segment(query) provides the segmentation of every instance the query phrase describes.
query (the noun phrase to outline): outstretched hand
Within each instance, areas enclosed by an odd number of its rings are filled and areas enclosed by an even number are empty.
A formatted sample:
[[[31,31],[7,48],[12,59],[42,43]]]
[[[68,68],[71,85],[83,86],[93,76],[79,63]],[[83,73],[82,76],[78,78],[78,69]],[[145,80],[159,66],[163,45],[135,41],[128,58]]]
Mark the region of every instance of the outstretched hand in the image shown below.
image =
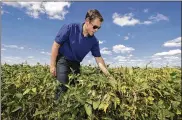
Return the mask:
[[[117,86],[117,82],[115,78],[111,75],[109,77],[108,75],[109,84],[114,88],[118,87]]]

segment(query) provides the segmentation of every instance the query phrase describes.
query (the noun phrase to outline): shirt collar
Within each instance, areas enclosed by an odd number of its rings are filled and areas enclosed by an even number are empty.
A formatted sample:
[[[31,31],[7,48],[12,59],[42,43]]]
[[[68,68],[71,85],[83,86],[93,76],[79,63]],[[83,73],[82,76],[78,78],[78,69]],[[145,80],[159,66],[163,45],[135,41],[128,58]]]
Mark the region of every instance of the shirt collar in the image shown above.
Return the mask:
[[[84,22],[82,23],[80,23],[80,28],[81,34],[84,38],[83,31],[83,25],[86,23]],[[91,36],[87,35],[89,36],[86,37],[91,38],[95,35]]]

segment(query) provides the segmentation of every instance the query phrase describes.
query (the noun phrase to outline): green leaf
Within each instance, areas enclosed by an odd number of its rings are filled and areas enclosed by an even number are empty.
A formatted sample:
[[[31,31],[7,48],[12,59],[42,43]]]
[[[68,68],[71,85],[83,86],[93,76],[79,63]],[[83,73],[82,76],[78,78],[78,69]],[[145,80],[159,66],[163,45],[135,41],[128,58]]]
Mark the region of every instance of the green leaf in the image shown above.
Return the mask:
[[[141,84],[141,85],[143,89],[147,89],[149,87],[147,83],[145,82]]]
[[[150,88],[156,91],[161,95],[159,96],[163,96],[159,90],[155,88]]]
[[[180,104],[180,102],[178,101],[171,101],[173,108],[177,108]]]
[[[100,103],[102,104],[100,104],[98,109],[104,109],[105,104],[102,102]]]
[[[84,107],[86,112],[88,116],[91,116],[92,112],[92,108],[91,105],[87,104],[85,104]]]
[[[181,112],[178,108],[176,114],[179,115],[181,115]]]
[[[90,104],[92,104],[93,101],[90,99],[89,98],[86,102]]]
[[[178,75],[176,74],[178,73],[174,72],[169,75],[173,76]]]
[[[124,116],[130,117],[130,114],[127,110],[124,114]]]
[[[84,104],[85,104],[85,101],[79,97],[80,96],[75,95],[76,98],[79,103]]]
[[[148,99],[149,101],[153,101],[155,99],[153,97],[149,96]]]
[[[26,89],[23,94],[24,95],[30,92],[30,89]]]
[[[20,106],[16,106],[16,108],[11,111],[13,112],[15,112],[23,107]]]
[[[43,110],[39,111],[36,109],[35,113],[32,115],[35,116],[44,114],[48,112],[47,110]]]
[[[7,103],[7,106],[10,106],[15,103],[15,101],[11,101]]]
[[[129,70],[129,74],[132,75],[133,73],[133,69],[131,67]]]
[[[1,102],[1,103],[6,99],[8,95],[6,94],[2,97]]]
[[[158,102],[158,105],[163,105],[164,102],[161,100]]]
[[[23,95],[22,93],[16,93],[15,96],[20,99],[24,96]]]
[[[95,102],[94,100],[93,104],[93,108],[94,110],[98,108],[100,103],[100,100]]]
[[[121,91],[124,93],[126,93],[126,88],[128,87],[124,85],[124,86],[121,87]]]
[[[36,92],[36,88],[32,88],[32,90],[35,94]]]

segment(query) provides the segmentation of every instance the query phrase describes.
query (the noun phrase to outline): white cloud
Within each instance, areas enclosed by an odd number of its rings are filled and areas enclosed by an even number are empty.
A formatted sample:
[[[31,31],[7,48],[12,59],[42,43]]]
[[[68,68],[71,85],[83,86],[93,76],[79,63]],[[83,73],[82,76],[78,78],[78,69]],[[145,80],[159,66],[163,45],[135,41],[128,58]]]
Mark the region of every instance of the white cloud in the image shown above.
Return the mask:
[[[69,12],[65,10],[65,7],[68,7],[69,8],[71,4],[68,2],[46,2],[48,3],[44,3],[44,5],[46,12],[49,16],[50,19],[56,19],[63,20],[65,15]]]
[[[35,56],[29,56],[26,58],[31,59],[35,58],[33,57]]]
[[[2,63],[14,64],[18,64],[26,61],[23,59],[23,58],[15,56],[2,56]]]
[[[124,35],[124,40],[127,40],[134,37],[135,36],[131,35],[131,33],[128,33],[125,37]]]
[[[181,37],[178,37],[178,38],[171,40],[168,41],[163,44],[163,46],[168,47],[181,47]]]
[[[112,17],[113,19],[113,23],[114,23],[123,27],[124,26],[133,26],[140,23],[140,20],[136,19],[132,16],[135,16],[131,13],[123,15],[123,16],[117,13],[114,13]]]
[[[152,60],[157,61],[158,60],[162,60],[162,58],[160,57],[152,57]]]
[[[90,56],[88,53],[85,57],[85,58],[89,58]]]
[[[149,17],[149,20],[156,21],[158,22],[162,20],[167,21],[169,21],[169,18],[166,16],[162,14],[158,13],[156,13],[158,14],[154,16],[154,15]]]
[[[19,49],[23,50],[24,48],[25,47],[20,47],[16,45],[8,45],[2,44],[4,47],[9,48],[15,49]]]
[[[140,22],[140,24],[149,25],[154,23],[157,22],[164,20],[165,21],[169,21],[169,18],[168,17],[163,15],[164,14],[157,13],[157,15],[153,15],[148,18],[149,19],[143,22]]]
[[[152,66],[156,67],[160,67],[168,65],[169,66],[181,66],[181,58],[180,54],[177,54],[173,55],[168,55],[156,56],[152,56],[148,58],[144,58],[145,61],[151,61]]]
[[[104,41],[99,40],[99,44],[102,44],[106,42]]]
[[[181,57],[175,56],[165,56],[164,58],[171,61],[173,60],[177,60],[182,58]]]
[[[101,49],[101,54],[111,55],[112,53],[112,52],[108,50],[109,49],[105,47]]]
[[[7,11],[3,10],[3,7],[1,5],[1,15],[3,15],[5,13],[10,13]],[[2,0],[0,0],[0,1],[1,1]]]
[[[134,55],[130,54],[126,57],[129,58],[134,57],[132,56]]]
[[[25,10],[26,14],[34,18],[39,18],[40,14],[47,14],[49,19],[55,19],[62,20],[66,17],[64,16],[69,12],[65,9],[66,7],[69,8],[71,4],[72,3],[66,2],[3,2],[3,4],[14,7],[22,9],[23,8],[27,9]]]
[[[129,38],[130,37],[126,36],[125,35],[124,40],[128,40]]]
[[[133,59],[129,61],[134,62],[140,62],[144,60],[139,59]]]
[[[113,59],[116,60],[120,62],[125,61],[127,61],[126,57],[122,56],[118,56]]]
[[[17,20],[23,20],[21,18],[17,18]]]
[[[177,50],[171,50],[167,52],[163,52],[154,54],[154,56],[171,56],[181,54],[181,50],[179,49],[175,49]]]
[[[144,9],[143,11],[144,13],[148,13],[149,9]]]
[[[88,60],[88,64],[91,64],[91,60]]]
[[[50,55],[51,55],[51,53],[42,51],[41,54]]]
[[[138,24],[150,25],[150,24],[164,20],[165,21],[169,21],[169,18],[166,16],[162,14],[158,13],[157,14],[157,15],[150,16],[148,19],[150,20],[147,20],[143,21],[143,22],[136,18],[134,18],[134,14],[133,13],[129,13],[127,14],[121,15],[115,12],[112,17],[113,19],[113,23],[115,23],[117,25],[122,26],[120,27],[127,26],[134,26]],[[144,10],[145,12],[149,10],[147,9]]]
[[[152,21],[147,21],[149,20],[145,21],[142,23],[141,24],[149,25],[153,23]]]
[[[43,65],[51,63],[50,62],[48,57],[41,58],[39,57],[38,56],[36,60],[34,56],[29,56],[25,57],[21,56],[2,56],[2,64],[6,63],[11,65],[14,64],[18,64],[25,63],[25,62],[30,65],[36,65],[37,63],[38,62]]]
[[[7,50],[5,48],[1,48],[2,52],[3,51]]]
[[[163,67],[167,65],[170,66],[181,66],[181,60],[179,55],[174,55],[176,56],[152,56],[146,57],[148,56],[141,57],[137,57],[131,58],[133,59],[126,57],[128,56],[119,56],[112,58],[111,56],[110,59],[106,60],[106,64],[107,63],[111,61],[113,63],[109,66],[112,67],[116,67],[125,66],[132,67],[130,66],[136,67],[134,66],[139,67],[146,67],[146,65],[151,67]]]
[[[1,7],[1,15],[5,14],[5,13],[9,14],[9,12],[4,10],[3,11]]]
[[[114,46],[113,47],[113,51],[116,53],[129,53],[134,50],[135,50],[135,49],[131,47],[127,47],[123,45],[116,45]]]

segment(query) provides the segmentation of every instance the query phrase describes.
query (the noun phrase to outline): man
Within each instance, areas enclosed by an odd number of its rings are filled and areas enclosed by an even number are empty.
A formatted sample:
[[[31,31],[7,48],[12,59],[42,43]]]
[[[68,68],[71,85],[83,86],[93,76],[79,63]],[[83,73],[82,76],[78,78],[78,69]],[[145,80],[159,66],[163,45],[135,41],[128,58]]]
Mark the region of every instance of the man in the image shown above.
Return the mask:
[[[80,24],[76,23],[69,24],[67,25],[63,25],[58,33],[52,46],[51,58],[50,71],[53,75],[57,77],[57,78],[61,83],[66,84],[69,82],[68,75],[71,72],[78,74],[80,73],[80,63],[87,54],[91,51],[92,54],[95,58],[96,62],[105,75],[110,75],[107,69],[104,61],[100,53],[99,43],[97,39],[94,35],[94,33],[98,31],[101,27],[101,25],[104,20],[98,10],[94,9],[88,11],[85,17],[85,22]],[[64,91],[64,93],[67,89],[63,84],[60,88],[60,91]],[[59,97],[59,95],[56,96]]]

